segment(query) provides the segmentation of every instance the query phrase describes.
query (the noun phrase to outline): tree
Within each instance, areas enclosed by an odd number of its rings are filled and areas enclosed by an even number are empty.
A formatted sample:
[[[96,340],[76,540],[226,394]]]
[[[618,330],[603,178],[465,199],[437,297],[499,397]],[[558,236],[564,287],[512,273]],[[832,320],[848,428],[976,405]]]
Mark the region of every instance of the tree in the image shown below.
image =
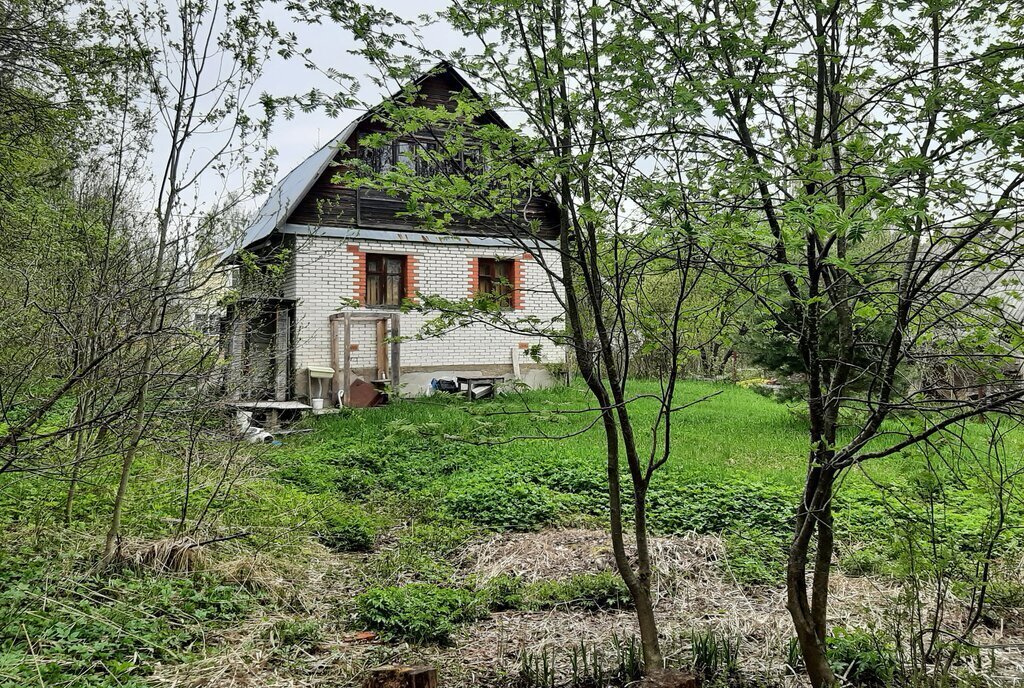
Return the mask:
[[[82,416],[90,393],[83,390],[78,398],[75,422],[54,430],[52,415],[68,403],[70,396],[102,379],[102,366],[108,365],[131,344],[105,328],[113,321],[105,306],[125,298],[92,290],[120,257],[117,232],[125,220],[117,197],[125,192],[124,178],[111,172],[106,159],[120,159],[110,138],[125,141],[124,133],[108,138],[125,121],[134,93],[120,77],[132,64],[133,56],[111,43],[106,18],[97,6],[25,0],[5,6],[3,28],[0,32],[0,165],[4,191],[0,198],[0,226],[8,238],[2,250],[5,266],[0,314],[5,326],[0,348],[4,362],[0,398],[4,432],[0,437],[0,472],[47,467],[38,463],[57,442],[117,417],[117,403],[106,404],[99,413]],[[126,314],[133,299],[126,299],[120,315]]]
[[[682,5],[657,2],[632,3],[627,12],[650,29],[651,42],[637,51],[645,71],[672,83],[644,111],[651,125],[663,124],[662,148],[688,152],[689,163],[659,181],[666,192],[694,200],[692,222],[747,253],[717,257],[714,246],[707,253],[728,274],[753,274],[757,279],[743,279],[779,338],[792,342],[805,381],[810,430],[807,476],[787,560],[788,606],[813,685],[837,684],[826,657],[829,581],[834,549],[832,505],[836,486],[845,472],[937,436],[967,418],[1012,407],[1024,394],[1019,383],[1021,326],[1014,312],[1022,233],[1018,220],[1024,179],[1020,66],[1024,53],[1021,29],[1005,3],[901,2],[752,2],[737,4],[710,0]],[[912,384],[937,360],[958,368],[960,382],[945,390]],[[840,433],[840,412],[859,411],[852,433]]]
[[[454,109],[417,106],[414,87],[373,112],[388,127],[360,142],[363,148],[388,145],[400,132],[412,132],[428,143],[412,153],[414,159],[373,175],[367,165],[338,171],[347,184],[364,184],[404,196],[410,213],[427,228],[444,233],[455,218],[466,218],[515,244],[540,264],[566,315],[550,321],[520,317],[501,308],[500,296],[485,294],[457,302],[422,293],[420,307],[437,317],[421,336],[430,336],[467,323],[482,322],[508,331],[545,337],[554,345],[568,347],[593,398],[593,423],[603,428],[609,496],[609,523],[615,562],[635,604],[646,666],[653,672],[664,667],[652,595],[653,569],[648,521],[648,492],[653,478],[672,454],[672,425],[678,411],[699,400],[678,400],[676,383],[691,351],[700,344],[686,322],[707,309],[705,302],[690,306],[690,297],[710,266],[699,247],[699,237],[685,221],[685,204],[666,209],[654,194],[644,162],[656,152],[634,117],[634,100],[645,96],[617,85],[632,78],[631,66],[620,59],[630,48],[619,39],[621,26],[585,3],[489,1],[459,2],[445,17],[458,29],[481,42],[479,56],[457,55],[458,63],[490,87],[483,103],[470,93],[457,94]],[[660,391],[653,396],[658,409],[652,426],[636,427],[631,372],[638,349],[664,362],[658,369]],[[556,202],[558,213],[554,236],[547,234],[543,221],[523,212],[524,202],[539,193]],[[403,84],[423,66],[419,60],[400,64],[392,56],[378,67],[391,79]],[[486,119],[488,108],[514,109],[526,118],[523,127],[514,131]],[[636,560],[627,553],[628,539],[636,541]]]

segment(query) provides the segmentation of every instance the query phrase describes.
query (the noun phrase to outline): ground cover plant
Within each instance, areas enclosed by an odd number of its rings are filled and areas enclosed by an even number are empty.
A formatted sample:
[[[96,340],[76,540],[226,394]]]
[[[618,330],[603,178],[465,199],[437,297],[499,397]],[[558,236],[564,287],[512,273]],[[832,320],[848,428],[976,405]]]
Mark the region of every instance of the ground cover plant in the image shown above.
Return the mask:
[[[493,534],[542,531],[567,526],[603,529],[606,482],[601,458],[586,433],[557,443],[511,438],[584,426],[586,418],[552,413],[587,404],[581,389],[558,388],[471,404],[449,397],[402,401],[383,408],[346,412],[309,421],[305,432],[285,437],[281,446],[251,451],[212,520],[192,536],[204,541],[243,536],[206,546],[192,573],[126,569],[115,578],[95,578],[81,553],[96,545],[85,521],[80,531],[62,528],[63,503],[49,482],[29,475],[4,481],[0,494],[4,514],[1,567],[4,582],[0,675],[13,687],[41,673],[48,682],[87,685],[143,684],[158,663],[186,666],[198,657],[228,651],[204,632],[261,618],[285,616],[254,635],[254,643],[311,647],[336,633],[377,632],[380,642],[445,647],[467,628],[494,615],[547,613],[603,616],[630,608],[630,597],[612,568],[532,580],[509,574],[479,581],[465,575],[461,561],[467,545]],[[675,426],[686,438],[652,490],[652,526],[656,534],[675,537],[695,533],[724,538],[725,558],[701,563],[744,586],[778,588],[791,521],[789,508],[802,480],[801,468],[783,463],[806,446],[806,421],[784,404],[729,383],[684,382],[681,397],[715,396],[686,410],[692,421]],[[967,482],[954,483],[928,470],[925,456],[909,453],[871,472],[853,473],[838,492],[836,510],[845,514],[839,567],[848,573],[898,580],[920,573],[908,553],[907,538],[926,546],[924,508],[941,506],[945,517],[935,532],[949,567],[961,571],[975,560],[986,531],[987,495]],[[181,521],[183,477],[148,453],[135,464],[140,480],[125,504],[123,528],[139,545],[172,535]],[[295,578],[325,556],[330,551],[330,601],[320,608],[301,601],[313,592],[297,586],[284,592],[252,575],[254,561],[267,568],[267,579]],[[852,629],[836,641],[835,666],[883,675],[893,667],[865,654],[877,653]],[[984,623],[1015,623],[1019,585],[1010,577],[993,582]],[[185,523],[193,522],[224,468],[196,466]],[[93,503],[105,503],[113,483],[99,476],[83,482],[77,501],[84,517]],[[984,424],[969,425],[965,437],[983,447],[988,436]],[[525,402],[538,411],[534,416],[504,415],[502,410]],[[992,558],[1017,551],[1013,533]],[[138,653],[140,661],[130,667],[116,663],[123,653]],[[1006,446],[1020,452],[1022,439],[1010,432]],[[892,501],[919,504],[915,510],[890,509]],[[961,585],[952,592],[966,600],[971,591]],[[57,561],[48,556],[55,548],[67,553]],[[147,610],[141,619],[130,618],[135,608]]]

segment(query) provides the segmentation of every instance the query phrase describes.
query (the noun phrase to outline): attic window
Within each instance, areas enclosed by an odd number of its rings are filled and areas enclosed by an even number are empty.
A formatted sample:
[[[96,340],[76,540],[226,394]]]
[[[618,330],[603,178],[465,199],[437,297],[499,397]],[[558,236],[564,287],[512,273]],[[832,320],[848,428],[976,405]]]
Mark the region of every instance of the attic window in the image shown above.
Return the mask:
[[[374,173],[380,174],[391,169],[395,163],[395,151],[393,145],[390,145],[379,148],[367,147],[361,147],[361,157],[364,163],[368,165]]]
[[[392,170],[399,164],[405,165],[420,176],[430,176],[436,174],[462,174],[481,171],[486,167],[479,147],[472,147],[447,159],[439,161],[436,152],[439,147],[436,141],[417,139],[400,139],[380,147],[360,147],[360,157],[375,174],[382,174]]]
[[[361,157],[375,174],[382,174],[392,170],[399,164],[403,165],[414,170],[416,174],[426,175],[431,173],[429,161],[423,155],[423,151],[434,149],[434,144],[405,139],[392,142],[382,147],[361,147]]]

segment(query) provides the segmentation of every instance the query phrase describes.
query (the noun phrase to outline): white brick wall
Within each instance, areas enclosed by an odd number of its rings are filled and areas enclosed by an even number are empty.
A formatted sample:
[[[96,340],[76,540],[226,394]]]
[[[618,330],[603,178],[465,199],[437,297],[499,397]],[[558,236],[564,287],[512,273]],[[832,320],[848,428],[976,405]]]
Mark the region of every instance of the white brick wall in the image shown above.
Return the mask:
[[[470,257],[511,258],[519,260],[523,308],[514,312],[515,317],[535,316],[546,322],[562,316],[562,310],[553,292],[546,270],[534,260],[524,260],[522,249],[495,247],[298,236],[293,259],[284,287],[284,297],[296,299],[295,362],[296,379],[301,388],[304,384],[304,369],[310,365],[331,365],[331,350],[329,338],[329,315],[351,309],[344,301],[357,298],[356,254],[348,246],[365,253],[388,253],[415,256],[417,292],[458,300],[470,296]],[[522,354],[521,343],[542,345],[542,362],[555,363],[565,361],[565,352],[543,338],[506,332],[486,324],[478,323],[449,332],[442,337],[403,341],[401,348],[402,368],[444,369],[471,366],[511,366],[512,349],[516,350],[524,367],[534,362]],[[375,324],[368,322],[352,325],[352,343],[358,345],[358,350],[352,352],[352,367],[373,366],[375,359]],[[416,335],[433,314],[411,312],[400,314],[402,335],[407,337]],[[542,256],[549,268],[558,269],[558,253],[551,250]],[[560,320],[552,325],[559,329],[564,325]]]

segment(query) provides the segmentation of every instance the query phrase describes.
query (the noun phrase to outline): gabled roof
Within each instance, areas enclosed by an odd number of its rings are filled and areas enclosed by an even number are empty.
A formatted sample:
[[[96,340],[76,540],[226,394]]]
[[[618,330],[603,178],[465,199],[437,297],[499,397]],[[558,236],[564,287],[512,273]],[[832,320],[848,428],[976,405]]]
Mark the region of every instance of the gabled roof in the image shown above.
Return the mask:
[[[372,116],[380,106],[376,106],[356,118],[328,143],[310,156],[281,179],[273,188],[252,222],[237,243],[228,248],[225,254],[226,259],[237,252],[269,237],[285,222],[331,163],[340,147],[354,132],[361,123]],[[441,61],[412,81],[411,85],[418,85],[429,77],[442,73],[450,77],[463,89],[480,99],[479,93],[453,64],[447,61]],[[490,112],[498,124],[507,128],[507,124],[496,113]],[[401,95],[401,91],[390,96],[392,100]]]

